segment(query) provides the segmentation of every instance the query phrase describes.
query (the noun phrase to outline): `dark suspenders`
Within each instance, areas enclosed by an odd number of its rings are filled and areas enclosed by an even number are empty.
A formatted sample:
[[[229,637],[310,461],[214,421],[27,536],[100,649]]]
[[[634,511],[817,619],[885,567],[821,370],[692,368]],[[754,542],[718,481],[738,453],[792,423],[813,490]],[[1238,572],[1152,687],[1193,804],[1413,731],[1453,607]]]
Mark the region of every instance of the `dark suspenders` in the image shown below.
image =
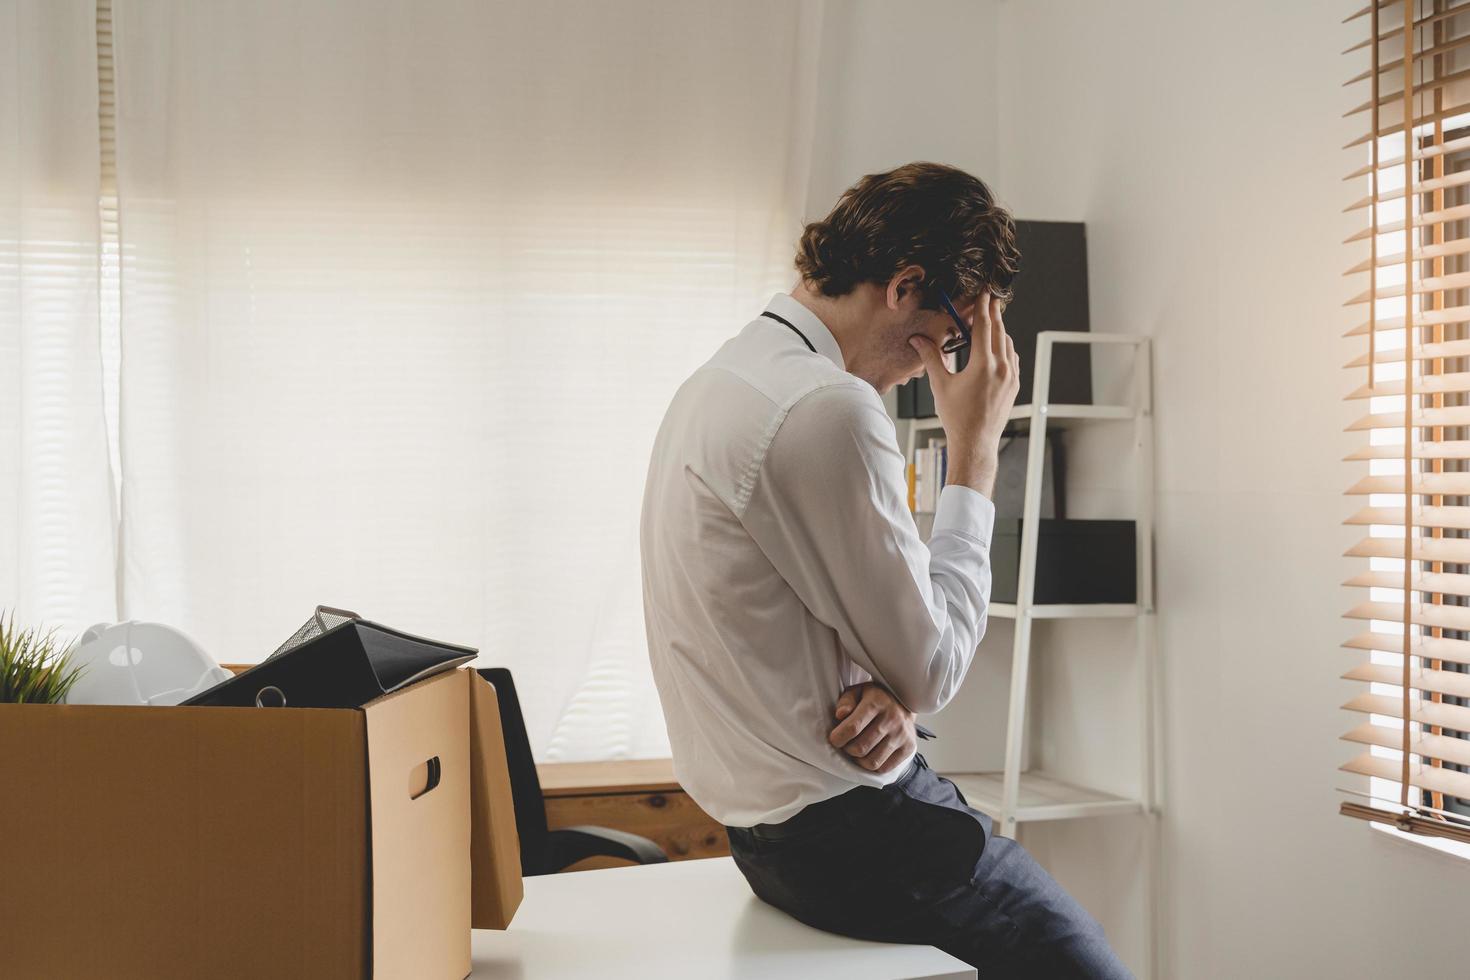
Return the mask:
[[[798,335],[812,353],[817,353],[816,349],[809,339],[794,325],[790,322],[782,317],[770,311],[764,311],[761,316],[767,317],[786,326]]]

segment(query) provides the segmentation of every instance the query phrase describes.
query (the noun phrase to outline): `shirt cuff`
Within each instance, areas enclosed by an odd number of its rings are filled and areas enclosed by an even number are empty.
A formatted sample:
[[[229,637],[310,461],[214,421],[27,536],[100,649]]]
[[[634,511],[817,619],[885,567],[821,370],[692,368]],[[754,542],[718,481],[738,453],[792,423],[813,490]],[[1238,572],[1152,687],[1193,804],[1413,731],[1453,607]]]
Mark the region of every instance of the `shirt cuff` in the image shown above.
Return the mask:
[[[977,539],[988,548],[991,540],[995,515],[995,509],[991,500],[972,488],[957,484],[949,484],[942,488],[936,509],[931,534],[946,530],[956,531]]]

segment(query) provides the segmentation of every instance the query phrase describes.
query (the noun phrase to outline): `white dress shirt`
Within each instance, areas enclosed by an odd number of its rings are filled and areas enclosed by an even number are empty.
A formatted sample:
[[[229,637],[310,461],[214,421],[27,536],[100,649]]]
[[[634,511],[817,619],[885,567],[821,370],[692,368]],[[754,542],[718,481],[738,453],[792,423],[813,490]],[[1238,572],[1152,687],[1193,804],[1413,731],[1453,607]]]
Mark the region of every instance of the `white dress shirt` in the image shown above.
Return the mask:
[[[989,545],[995,511],[987,497],[963,485],[943,487],[927,547],[908,508],[905,461],[881,398],[869,383],[847,372],[838,342],[817,316],[788,295],[777,295],[766,308],[801,330],[815,352],[787,325],[762,315],[747,325],[679,388],[656,435],[640,520],[645,619],[653,671],[666,719],[677,778],[698,805],[731,827],[780,822],[812,804],[862,785],[882,786],[902,773],[872,774],[827,741],[837,697],[847,686],[874,678],[915,712],[936,712],[956,693],[984,631],[990,587]]]

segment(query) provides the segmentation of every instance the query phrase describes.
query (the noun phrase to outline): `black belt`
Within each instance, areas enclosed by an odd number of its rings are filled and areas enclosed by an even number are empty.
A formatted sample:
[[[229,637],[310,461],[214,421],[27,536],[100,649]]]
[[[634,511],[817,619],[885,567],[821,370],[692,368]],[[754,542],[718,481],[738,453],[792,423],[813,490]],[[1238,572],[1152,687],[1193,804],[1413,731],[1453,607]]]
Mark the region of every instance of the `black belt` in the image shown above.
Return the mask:
[[[798,335],[812,353],[817,353],[816,349],[809,339],[793,324],[789,321],[774,313],[769,311],[764,311],[761,316],[767,317],[786,326]]]

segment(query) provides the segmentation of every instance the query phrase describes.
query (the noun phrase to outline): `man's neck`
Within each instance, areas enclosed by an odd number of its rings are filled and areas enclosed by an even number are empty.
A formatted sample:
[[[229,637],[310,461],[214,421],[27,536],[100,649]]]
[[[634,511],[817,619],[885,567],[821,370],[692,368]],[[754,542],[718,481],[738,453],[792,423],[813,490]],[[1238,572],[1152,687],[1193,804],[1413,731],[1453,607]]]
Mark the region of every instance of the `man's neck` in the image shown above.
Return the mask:
[[[844,365],[851,371],[858,351],[861,332],[860,312],[855,309],[856,304],[848,301],[852,295],[844,297],[828,297],[811,287],[803,280],[791,292],[791,297],[813,313],[829,331],[837,342],[842,354]]]

